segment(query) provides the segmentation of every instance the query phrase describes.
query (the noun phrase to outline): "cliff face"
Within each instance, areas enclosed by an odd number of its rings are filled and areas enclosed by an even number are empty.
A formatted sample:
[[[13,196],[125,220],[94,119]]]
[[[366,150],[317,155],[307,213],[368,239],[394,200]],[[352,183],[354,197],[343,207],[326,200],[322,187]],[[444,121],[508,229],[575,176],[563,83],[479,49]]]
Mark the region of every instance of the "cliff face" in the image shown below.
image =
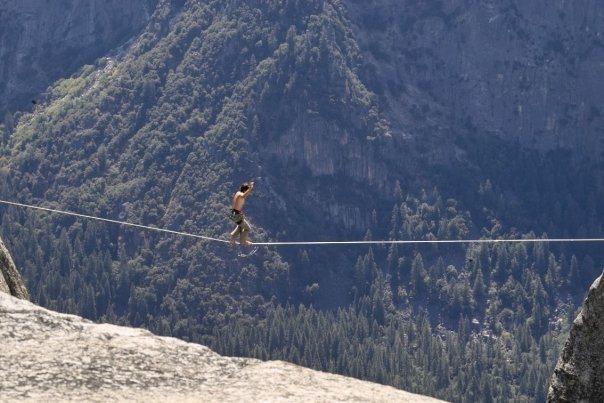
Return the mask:
[[[603,81],[604,40],[601,21],[604,17],[604,3],[594,0],[571,2],[562,0],[525,2],[520,0],[475,2],[464,0],[443,1],[435,0],[425,2],[390,0],[346,0],[356,28],[356,33],[367,64],[364,78],[390,109],[390,117],[401,122],[433,121],[431,132],[445,133],[452,127],[498,136],[544,151],[560,147],[576,150],[578,155],[598,160],[602,152],[601,129],[604,120]]]
[[[0,241],[0,293],[6,293],[21,299],[29,300],[29,294],[25,285],[17,269],[16,268],[11,256],[1,238]]]
[[[114,1],[96,0],[72,0],[57,2],[45,2],[43,6],[36,0],[0,0],[0,117],[4,117],[5,110],[13,111],[21,108],[54,81],[69,75],[84,64],[91,63],[97,58],[129,39],[145,25],[153,11],[157,0]]]
[[[366,401],[439,402],[439,400],[409,393],[388,387],[341,376],[318,372],[282,362],[264,362],[252,359],[222,357],[206,347],[166,337],[157,337],[145,330],[95,324],[75,316],[56,313],[0,293],[0,337],[4,346],[0,351],[0,398],[3,402],[84,400],[89,401],[194,401],[217,402],[273,401]]]
[[[600,276],[591,286],[581,312],[574,321],[569,338],[552,376],[548,397],[548,402],[604,402],[604,340],[601,336],[604,332],[604,276]]]

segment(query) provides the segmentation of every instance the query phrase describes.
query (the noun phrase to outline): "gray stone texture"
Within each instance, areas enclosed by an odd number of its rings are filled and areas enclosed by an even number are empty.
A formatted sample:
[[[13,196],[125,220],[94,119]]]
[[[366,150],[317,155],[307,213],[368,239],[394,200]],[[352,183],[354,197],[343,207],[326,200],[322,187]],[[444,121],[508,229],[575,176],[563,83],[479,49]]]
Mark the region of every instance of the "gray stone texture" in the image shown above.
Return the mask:
[[[252,359],[222,357],[204,346],[186,342],[173,338],[156,336],[145,330],[93,323],[76,316],[56,313],[4,294],[0,294],[0,401],[5,402],[54,402],[75,401],[98,402],[118,401],[139,402],[304,402],[314,401],[395,402],[440,402],[435,399],[405,392],[394,388],[342,376],[315,371],[280,361],[264,362]]]
[[[571,402],[604,402],[604,276],[600,276],[591,286],[581,312],[574,321],[570,334],[552,377],[548,394],[548,402],[552,403]]]
[[[14,296],[21,299],[29,300],[29,294],[21,276],[17,269],[9,252],[0,237],[0,291]]]

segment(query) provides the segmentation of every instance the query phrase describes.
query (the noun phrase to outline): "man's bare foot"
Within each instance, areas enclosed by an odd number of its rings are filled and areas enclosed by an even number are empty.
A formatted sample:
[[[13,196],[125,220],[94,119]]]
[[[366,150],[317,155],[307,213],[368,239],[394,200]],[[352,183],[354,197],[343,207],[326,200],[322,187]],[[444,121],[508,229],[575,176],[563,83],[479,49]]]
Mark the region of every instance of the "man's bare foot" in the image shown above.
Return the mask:
[[[240,244],[250,246],[253,244],[251,241],[247,240],[245,241],[240,243]]]
[[[234,239],[232,236],[229,240],[229,242],[231,245],[235,245],[236,243],[235,237]]]

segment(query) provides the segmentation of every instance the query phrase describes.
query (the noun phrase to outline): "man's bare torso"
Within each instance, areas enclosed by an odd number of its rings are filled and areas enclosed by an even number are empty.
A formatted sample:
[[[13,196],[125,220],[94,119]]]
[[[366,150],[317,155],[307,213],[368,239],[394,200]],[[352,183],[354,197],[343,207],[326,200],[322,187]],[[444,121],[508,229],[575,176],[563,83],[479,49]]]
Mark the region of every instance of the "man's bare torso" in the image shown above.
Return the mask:
[[[239,191],[233,196],[233,199],[232,208],[238,211],[242,211],[242,209],[244,205],[245,200],[244,193]]]

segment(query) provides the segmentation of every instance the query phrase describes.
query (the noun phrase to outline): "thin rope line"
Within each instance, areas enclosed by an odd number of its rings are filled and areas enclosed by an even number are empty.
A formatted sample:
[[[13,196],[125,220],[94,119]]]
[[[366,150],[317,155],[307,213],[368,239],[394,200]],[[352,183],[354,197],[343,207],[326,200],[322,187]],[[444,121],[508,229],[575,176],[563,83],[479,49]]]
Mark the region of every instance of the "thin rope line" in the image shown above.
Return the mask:
[[[386,244],[435,244],[492,243],[535,243],[539,242],[574,243],[589,243],[604,242],[604,238],[528,238],[524,239],[473,239],[429,240],[387,240],[375,241],[371,240],[355,241],[298,241],[276,242],[253,242],[253,245],[262,246],[288,246],[311,245],[349,245]],[[2,200],[0,200],[0,203],[13,206],[28,208],[100,221],[150,230],[207,240],[225,243],[230,243],[226,240],[184,232],[171,230],[104,218],[55,209],[36,206]]]
[[[0,200],[0,203],[14,206],[34,209],[48,212],[61,214],[84,218],[89,219],[102,221],[126,226],[130,226],[150,230],[173,234],[177,235],[197,238],[207,240],[228,243],[228,241],[216,238],[200,235],[177,231],[156,227],[154,227],[138,224],[98,217],[66,211],[42,207],[7,201]]]
[[[296,242],[292,241],[288,242],[253,242],[254,245],[262,246],[267,245],[279,246],[296,245],[332,245],[361,244],[452,244],[475,243],[514,243],[561,242],[604,242],[604,238],[534,238],[532,239],[464,239],[442,240],[385,240],[373,241],[369,240],[361,241],[302,241]]]

